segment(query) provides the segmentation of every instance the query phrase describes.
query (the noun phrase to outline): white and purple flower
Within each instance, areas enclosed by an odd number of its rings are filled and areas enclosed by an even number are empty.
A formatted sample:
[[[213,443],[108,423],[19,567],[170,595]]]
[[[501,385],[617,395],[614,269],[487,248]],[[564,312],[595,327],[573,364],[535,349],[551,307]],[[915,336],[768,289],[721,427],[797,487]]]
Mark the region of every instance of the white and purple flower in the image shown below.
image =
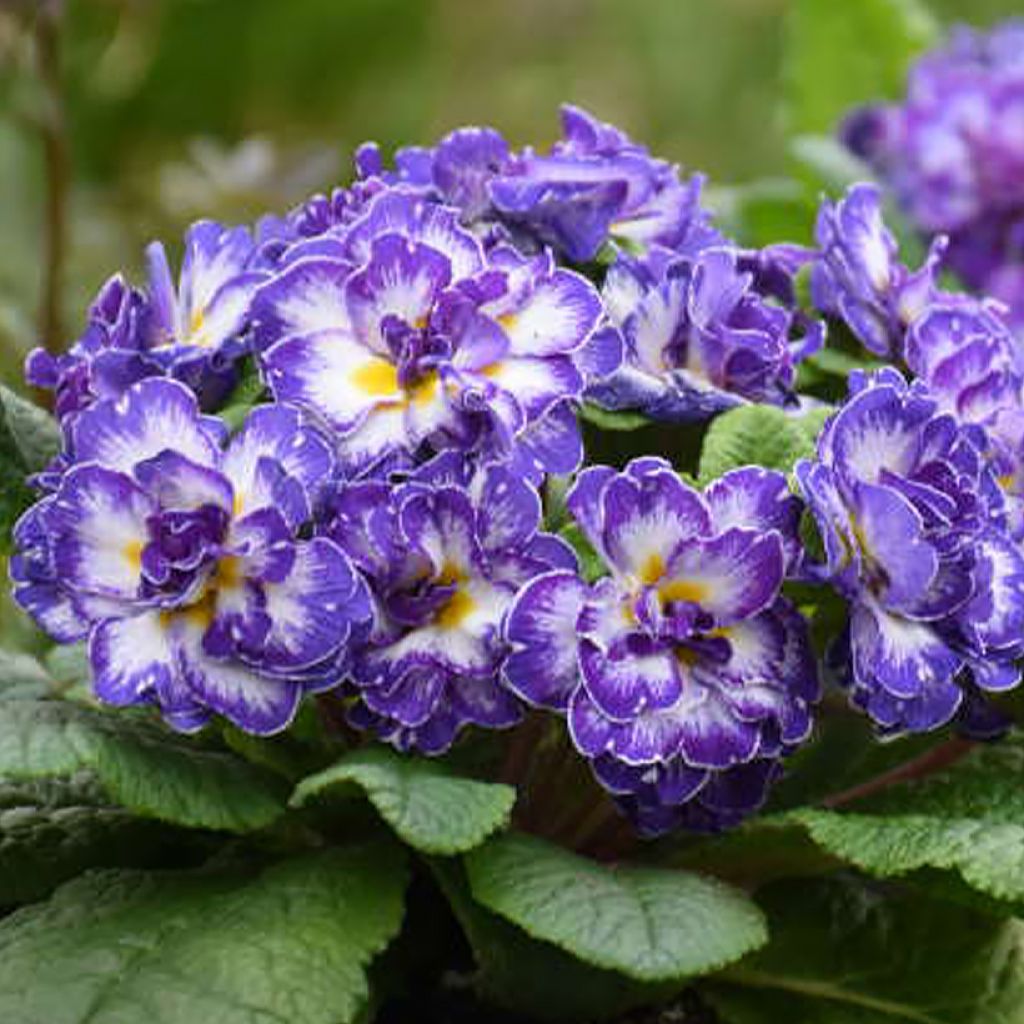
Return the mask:
[[[523,449],[547,471],[568,472],[578,466],[582,452],[572,403],[581,396],[588,375],[613,369],[621,358],[616,339],[593,334],[602,311],[599,296],[583,277],[555,266],[549,253],[526,259],[507,246],[485,252],[478,240],[459,225],[456,212],[402,188],[388,188],[375,196],[362,216],[342,228],[294,246],[283,269],[259,290],[256,300],[257,335],[266,379],[276,398],[312,409],[332,427],[343,463],[357,471],[387,460],[418,458],[449,448],[504,454]]]
[[[371,730],[397,747],[435,754],[445,751],[465,725],[504,728],[520,721],[523,706],[500,682],[500,668],[508,651],[500,628],[519,587],[534,576],[555,569],[575,569],[575,557],[569,546],[554,536],[540,532],[541,504],[534,487],[502,465],[475,467],[457,453],[443,453],[396,485],[378,480],[346,483],[331,498],[325,529],[368,580],[375,616],[369,633],[354,649],[349,676],[359,700],[349,714],[354,725]]]
[[[797,534],[800,507],[780,474],[754,467],[732,471],[701,494],[685,484],[663,459],[635,459],[622,473],[600,465],[583,471],[568,498],[570,511],[611,572],[590,586],[572,571],[553,571],[532,581],[516,599],[505,631],[514,648],[504,668],[508,686],[529,703],[567,713],[573,742],[641,830],[653,835],[681,825],[699,830],[726,827],[761,805],[780,758],[808,736],[818,685],[804,620],[780,594],[781,583],[799,554]]]
[[[246,352],[250,305],[256,286],[264,280],[253,238],[246,227],[227,228],[212,221],[198,221],[186,233],[184,258],[176,287],[173,280],[163,245],[156,241],[147,248],[148,284],[143,291],[130,286],[121,274],[111,277],[103,286],[89,310],[87,329],[68,352],[55,357],[39,347],[30,353],[25,366],[28,383],[55,392],[55,409],[60,418],[80,411],[98,400],[118,398],[130,385],[144,378],[167,375],[184,382],[198,394],[205,408],[212,410],[236,382],[234,364]]]
[[[806,318],[776,294],[763,294],[758,285],[763,281],[775,288],[791,280],[781,260],[720,246],[709,247],[690,258],[655,245],[642,260],[622,253],[606,274],[602,295],[614,332],[622,337],[624,360],[618,371],[592,385],[587,396],[607,409],[640,409],[652,418],[677,421],[701,420],[746,401],[783,405],[795,403],[793,388],[796,364],[821,346],[824,336],[823,324]]]
[[[921,381],[909,386],[898,372],[887,369],[870,378],[860,373],[851,374],[851,396],[819,437],[817,460],[797,463],[796,475],[824,542],[825,563],[817,572],[846,598],[850,607],[847,677],[852,699],[885,731],[924,731],[944,725],[960,711],[967,688],[1000,692],[1015,685],[1020,677],[1014,663],[1024,652],[1024,556],[1009,535],[1005,499],[984,453],[984,432],[940,411],[938,402]]]
[[[99,402],[73,419],[67,441],[67,468],[54,492],[33,506],[15,526],[18,553],[10,562],[16,599],[58,642],[88,641],[95,694],[115,705],[156,704],[170,724],[183,731],[199,728],[216,712],[248,732],[265,735],[288,726],[302,694],[339,683],[353,626],[370,616],[365,587],[338,546],[326,538],[300,539],[334,461],[329,445],[305,423],[299,410],[274,404],[256,408],[229,443],[221,420],[200,415],[194,395],[178,382],[154,378],[134,384],[120,400]]]
[[[819,210],[815,232],[819,251],[811,269],[811,295],[815,306],[823,312],[841,318],[861,343],[870,351],[884,357],[900,359],[906,328],[938,295],[935,279],[945,248],[945,239],[936,239],[923,266],[913,273],[897,260],[897,242],[883,221],[880,190],[872,184],[858,184],[851,187],[843,198],[835,202],[824,200]]]

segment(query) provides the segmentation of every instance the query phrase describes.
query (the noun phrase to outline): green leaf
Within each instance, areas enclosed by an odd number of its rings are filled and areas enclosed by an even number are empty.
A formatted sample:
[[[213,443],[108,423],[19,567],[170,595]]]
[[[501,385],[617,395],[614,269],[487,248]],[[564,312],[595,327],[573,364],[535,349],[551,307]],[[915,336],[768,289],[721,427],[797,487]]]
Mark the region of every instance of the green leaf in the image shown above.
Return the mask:
[[[230,874],[106,872],[91,873],[60,888],[49,902],[24,909],[0,922],[0,1020],[28,1024],[131,1024],[149,1020],[163,1024],[269,1024],[346,1024],[357,1019],[370,996],[364,967],[383,950],[401,925],[405,874],[399,854],[391,845],[333,850],[277,864],[254,878]]]
[[[907,69],[914,58],[936,42],[939,28],[919,0],[858,0],[854,3],[834,3],[827,0],[794,0],[787,10],[785,48],[785,91],[789,130],[794,134],[831,134],[845,114],[857,104],[900,97],[905,90]]]
[[[59,451],[61,446],[60,430],[54,418],[43,409],[0,384],[0,409],[3,415],[3,431],[10,440],[19,457],[22,466],[26,472],[36,472],[44,468]]]
[[[225,420],[232,431],[239,429],[252,409],[264,396],[266,388],[255,362],[247,361],[244,366],[238,383],[227,398],[219,415]]]
[[[17,701],[7,703],[0,718],[0,775],[16,779],[68,777],[83,770],[93,773],[110,800],[138,814],[186,826],[244,832],[270,824],[283,810],[278,784],[269,775],[228,753],[201,748],[195,741],[179,737],[131,714],[109,714],[90,708],[61,702]]]
[[[805,829],[812,840],[828,853],[867,872],[882,877],[899,876],[925,868],[956,871],[967,884],[989,897],[1024,903],[1024,790],[1019,782],[1024,775],[1024,744],[1019,738],[977,748],[951,767],[921,780],[897,784],[873,798],[855,803],[856,811],[803,809],[791,812],[785,817]]]
[[[53,682],[45,667],[33,656],[25,652],[0,649],[0,700],[13,700],[36,699],[51,695],[53,688]]]
[[[464,871],[456,860],[431,861],[431,869],[445,894],[472,948],[478,969],[475,979],[476,989],[483,998],[531,1019],[590,1022],[617,1016],[634,1007],[663,1002],[680,989],[682,982],[641,983],[616,972],[591,966],[548,943],[536,940],[474,901],[468,890]]]
[[[369,800],[402,840],[424,853],[451,855],[471,850],[496,831],[506,826],[516,798],[516,790],[512,786],[483,782],[455,775],[442,763],[398,754],[384,747],[372,747],[351,752],[334,765],[301,781],[290,800],[293,805],[301,805],[327,790],[353,784],[362,788]]]
[[[870,179],[872,175],[870,168],[833,137],[826,135],[799,135],[790,141],[789,147],[790,153],[800,169],[804,170],[816,192],[824,189],[833,194],[839,194],[855,183]]]
[[[803,417],[794,417],[773,406],[761,405],[743,405],[725,412],[712,422],[705,437],[699,465],[699,479],[702,484],[707,484],[730,470],[749,465],[757,465],[787,473],[798,459],[813,457],[816,436],[824,419],[832,409],[815,410]]]
[[[162,865],[172,851],[179,866],[188,852],[188,845],[196,835],[149,819],[142,819],[110,804],[94,781],[80,777],[69,780],[50,779],[19,782],[0,780],[0,905],[10,905],[44,898],[56,886],[92,867],[138,867]]]
[[[592,582],[609,572],[602,558],[592,546],[580,527],[574,522],[570,522],[559,531],[559,536],[571,545],[576,554],[579,561],[581,574],[587,582]]]
[[[757,180],[740,186],[721,187],[708,191],[707,203],[716,214],[716,222],[731,235],[738,237],[747,246],[758,247],[782,241],[811,244],[817,206],[816,197],[802,184],[791,179],[772,179]]]
[[[642,413],[628,410],[609,410],[591,402],[584,402],[579,410],[579,414],[582,419],[603,430],[614,431],[630,431],[652,425],[652,420]]]
[[[625,867],[612,869],[525,834],[511,834],[496,838],[468,855],[466,861],[471,893],[481,904],[520,927],[534,938],[549,942],[583,961],[643,981],[668,981],[713,971],[761,945],[767,937],[760,911],[743,895],[717,881],[680,871]]]
[[[924,900],[912,893],[879,889],[850,878],[777,883],[759,892],[759,900],[769,915],[772,943],[707,985],[705,992],[725,1024],[937,1024],[1019,1024],[1024,1003],[1024,925],[1015,920],[998,919],[950,904]]]

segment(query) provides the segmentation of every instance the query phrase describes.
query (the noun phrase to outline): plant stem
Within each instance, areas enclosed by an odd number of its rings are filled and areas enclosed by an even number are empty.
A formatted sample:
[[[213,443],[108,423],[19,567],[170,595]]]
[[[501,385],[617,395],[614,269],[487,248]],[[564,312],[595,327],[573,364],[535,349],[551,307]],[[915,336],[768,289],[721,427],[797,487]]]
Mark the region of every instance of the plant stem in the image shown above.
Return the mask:
[[[954,736],[928,751],[866,781],[827,797],[821,802],[824,807],[832,809],[873,795],[896,784],[928,776],[958,761],[974,748],[974,742]]]
[[[38,325],[39,338],[48,352],[57,353],[62,350],[64,340],[61,309],[68,231],[68,196],[70,180],[70,161],[61,67],[61,34],[62,0],[44,0],[38,6],[35,22],[35,51],[37,76],[42,87],[43,105],[39,121],[45,171],[44,244]]]

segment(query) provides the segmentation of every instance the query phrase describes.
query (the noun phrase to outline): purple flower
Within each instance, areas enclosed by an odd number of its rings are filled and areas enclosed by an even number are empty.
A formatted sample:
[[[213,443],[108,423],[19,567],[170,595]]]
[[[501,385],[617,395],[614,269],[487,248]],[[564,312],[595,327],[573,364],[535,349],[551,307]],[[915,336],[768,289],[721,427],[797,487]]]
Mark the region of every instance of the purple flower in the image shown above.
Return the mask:
[[[258,292],[254,307],[265,375],[276,398],[309,407],[331,424],[345,465],[358,470],[395,457],[412,458],[451,448],[508,454],[523,449],[547,471],[570,472],[581,459],[579,434],[572,408],[593,368],[615,366],[619,357],[616,338],[591,337],[601,312],[600,299],[588,281],[571,271],[556,268],[548,253],[527,259],[506,246],[486,253],[476,238],[459,225],[454,210],[428,202],[401,187],[376,194],[363,215],[341,230],[312,240],[313,249],[290,262]]]
[[[1024,80],[1024,23],[1012,20],[988,32],[959,27],[945,47],[923,57],[910,72],[906,97],[901,104],[866,107],[852,113],[841,128],[845,143],[870,164],[892,190],[916,227],[928,235],[949,234],[948,263],[970,286],[1007,301],[1013,308],[1015,322],[1021,318],[1020,284],[1024,271],[1021,243],[1024,239]]]
[[[194,396],[180,383],[155,378],[134,384],[120,400],[99,402],[76,417],[69,428],[69,466],[55,492],[34,505],[15,526],[18,553],[11,562],[15,599],[59,642],[87,639],[97,697],[116,705],[156,704],[174,728],[195,730],[217,712],[248,732],[268,735],[289,725],[302,693],[334,685],[340,680],[352,626],[370,615],[365,588],[340,549],[329,538],[300,539],[300,532],[311,519],[321,483],[334,471],[331,449],[294,408],[271,405],[256,408],[229,443],[221,420],[200,415]]]
[[[944,241],[937,240],[924,265],[914,273],[897,261],[897,243],[882,219],[880,192],[874,185],[860,184],[851,187],[844,198],[836,202],[822,201],[817,220],[815,238],[821,250],[811,270],[812,301],[823,312],[841,318],[864,346],[877,355],[900,358],[906,328],[938,294],[934,280],[944,249]]]
[[[514,649],[504,668],[508,686],[531,704],[566,712],[573,743],[644,833],[656,834],[677,826],[701,829],[728,827],[761,804],[779,759],[807,736],[818,683],[803,620],[778,591],[798,552],[797,527],[800,507],[780,474],[754,467],[732,471],[701,494],[684,484],[663,459],[645,458],[632,461],[623,473],[598,465],[582,472],[569,497],[570,511],[611,572],[590,586],[572,571],[554,571],[531,581],[517,597],[505,629]]]
[[[609,409],[636,408],[659,420],[700,420],[745,401],[784,405],[796,400],[792,390],[796,362],[816,349],[823,341],[823,325],[806,320],[792,308],[791,279],[780,256],[742,253],[725,247],[710,247],[689,260],[661,247],[653,247],[642,260],[621,253],[608,272],[602,294],[611,323],[623,340],[625,359],[618,372],[592,386],[587,396]]]
[[[521,719],[521,703],[501,685],[499,670],[508,650],[501,635],[502,621],[519,587],[532,577],[555,568],[575,569],[575,558],[568,546],[553,536],[539,532],[541,506],[535,489],[503,465],[488,465],[474,470],[458,453],[444,453],[418,469],[405,482],[363,481],[343,485],[331,500],[326,532],[342,547],[367,580],[373,597],[374,619],[368,637],[355,647],[350,676],[359,700],[350,713],[353,724],[371,730],[400,749],[416,749],[429,754],[443,753],[467,723],[496,729],[510,726]]]
[[[921,381],[909,386],[895,370],[883,370],[873,377],[851,374],[851,396],[819,437],[816,462],[798,462],[796,476],[824,541],[825,563],[818,572],[846,598],[850,607],[847,678],[853,700],[885,731],[924,731],[946,724],[959,710],[967,685],[994,692],[1015,685],[1019,677],[1013,663],[1024,651],[1024,557],[1008,535],[1005,500],[983,453],[984,433],[939,411],[938,403]]]
[[[256,247],[247,228],[226,228],[212,221],[199,221],[189,229],[185,239],[185,253],[177,288],[173,283],[164,248],[158,241],[148,247],[149,281],[144,292],[131,287],[120,274],[108,279],[89,310],[87,329],[67,353],[54,357],[39,347],[30,353],[25,366],[28,383],[56,392],[56,412],[61,418],[86,408],[98,400],[117,398],[132,384],[147,377],[170,375],[195,390],[206,408],[214,408],[235,382],[233,363],[246,352],[249,305],[255,289],[265,275],[254,267]]]
[[[490,184],[490,201],[502,219],[525,230],[577,263],[591,261],[605,242],[612,239],[643,246],[658,244],[689,253],[722,241],[699,202],[702,180],[698,175],[683,183],[676,167],[656,158],[614,126],[600,122],[584,111],[569,105],[562,107],[563,138],[544,156],[527,149],[511,158]]]

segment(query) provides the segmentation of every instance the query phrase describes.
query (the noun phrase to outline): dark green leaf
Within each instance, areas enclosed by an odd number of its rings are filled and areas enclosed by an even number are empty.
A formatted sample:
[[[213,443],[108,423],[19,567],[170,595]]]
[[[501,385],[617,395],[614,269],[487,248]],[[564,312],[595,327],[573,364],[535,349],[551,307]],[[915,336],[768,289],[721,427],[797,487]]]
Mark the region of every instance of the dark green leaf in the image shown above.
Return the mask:
[[[442,763],[398,754],[384,747],[372,747],[351,752],[334,765],[301,781],[296,788],[291,803],[300,806],[315,796],[336,788],[358,786],[402,840],[418,850],[431,854],[452,855],[470,850],[507,824],[516,796],[515,788],[506,785],[483,782],[455,775]]]
[[[0,1019],[14,1024],[196,1024],[200,1021],[221,1024],[346,1024],[359,1018],[369,996],[364,967],[387,945],[400,926],[405,875],[399,854],[391,845],[329,851],[281,863],[252,878],[230,875],[101,871],[66,884],[47,903],[27,908],[0,922]]]
[[[768,913],[772,942],[710,984],[706,992],[725,1024],[953,1024],[1018,1024],[1024,1004],[1024,925],[1015,920],[995,918],[946,903],[928,901],[912,893],[875,888],[849,878],[778,883],[759,892],[759,901]]]
[[[108,713],[64,702],[18,701],[9,703],[0,717],[0,775],[16,779],[67,777],[84,770],[93,774],[110,800],[138,814],[192,827],[242,831],[263,827],[275,819],[283,810],[277,782],[260,770],[225,752],[202,749],[194,741],[179,737],[133,715]]]
[[[468,891],[463,869],[454,861],[433,861],[431,867],[472,947],[477,965],[476,988],[485,999],[518,1013],[541,1020],[593,1022],[616,1016],[630,1008],[665,1001],[681,986],[679,982],[653,984],[635,981],[618,973],[589,965],[548,943],[536,940],[475,902]]]
[[[465,860],[473,898],[536,938],[551,943],[583,961],[643,981],[667,981],[710,972],[762,945],[767,935],[758,909],[738,892],[714,880],[680,871],[629,867],[613,869],[578,856],[532,836],[511,834],[496,838],[469,854]]]
[[[179,866],[187,853],[187,846],[194,834],[148,819],[137,818],[124,810],[110,805],[97,785],[90,779],[77,778],[69,780],[38,780],[22,782],[0,780],[0,906],[42,899],[56,886],[92,867],[140,867],[161,865],[172,850]]]
[[[789,6],[786,22],[786,104],[790,130],[794,134],[832,134],[844,114],[857,104],[900,97],[905,90],[907,69],[914,58],[937,41],[937,25],[919,0],[858,0],[854,3],[836,3],[825,0],[796,0]]]
[[[54,418],[43,409],[0,384],[0,409],[3,415],[3,430],[10,438],[26,472],[36,472],[44,468],[59,451],[61,446],[60,430]]]

